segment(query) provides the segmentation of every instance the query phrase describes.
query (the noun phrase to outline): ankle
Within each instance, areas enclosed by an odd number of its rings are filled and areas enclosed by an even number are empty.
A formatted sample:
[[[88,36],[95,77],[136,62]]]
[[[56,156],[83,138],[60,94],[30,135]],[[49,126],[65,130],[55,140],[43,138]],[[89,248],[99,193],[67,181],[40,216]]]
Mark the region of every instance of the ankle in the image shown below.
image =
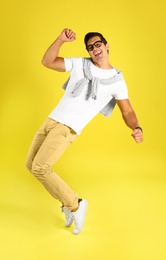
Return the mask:
[[[78,199],[78,207],[70,211],[72,212],[76,212],[78,210],[79,206],[79,204],[82,200],[83,199]]]
[[[76,212],[77,211],[79,207],[76,208],[70,211],[72,212]]]

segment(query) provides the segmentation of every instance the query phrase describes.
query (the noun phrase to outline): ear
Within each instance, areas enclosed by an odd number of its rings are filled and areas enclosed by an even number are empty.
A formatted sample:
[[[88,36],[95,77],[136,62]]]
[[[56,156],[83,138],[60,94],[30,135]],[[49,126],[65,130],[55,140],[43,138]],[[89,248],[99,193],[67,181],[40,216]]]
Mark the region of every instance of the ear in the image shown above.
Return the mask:
[[[106,46],[108,55],[109,55],[109,44],[107,42]]]
[[[107,50],[109,50],[109,44],[108,43],[106,44]]]

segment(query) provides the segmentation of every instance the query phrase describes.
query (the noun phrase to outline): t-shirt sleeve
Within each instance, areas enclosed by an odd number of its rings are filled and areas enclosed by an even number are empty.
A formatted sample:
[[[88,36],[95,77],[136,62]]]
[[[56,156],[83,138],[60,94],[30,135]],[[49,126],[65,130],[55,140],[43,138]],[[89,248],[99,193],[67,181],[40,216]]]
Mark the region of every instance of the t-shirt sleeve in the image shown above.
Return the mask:
[[[64,58],[65,65],[66,71],[67,72],[71,72],[73,65],[73,59],[71,58]]]
[[[128,91],[127,86],[124,80],[121,80],[123,81],[119,81],[117,84],[116,91],[114,94],[114,98],[117,100],[121,100],[130,98],[128,96]]]
[[[68,58],[64,58],[66,72],[72,72],[74,70],[78,71],[76,72],[79,73],[79,70],[82,69],[83,65],[83,59],[81,58],[74,57],[70,57]]]

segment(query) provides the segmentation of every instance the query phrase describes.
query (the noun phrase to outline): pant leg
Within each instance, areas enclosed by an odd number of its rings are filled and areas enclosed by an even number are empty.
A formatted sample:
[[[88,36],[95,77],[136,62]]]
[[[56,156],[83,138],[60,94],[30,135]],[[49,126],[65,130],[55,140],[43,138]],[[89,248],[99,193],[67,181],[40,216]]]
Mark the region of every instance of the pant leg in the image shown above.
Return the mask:
[[[68,209],[72,210],[78,206],[78,199],[70,188],[56,173],[52,171],[51,166],[56,163],[61,156],[70,144],[72,144],[77,137],[77,134],[73,130],[66,126],[51,119],[47,119],[46,121],[38,131],[34,139],[31,147],[29,153],[27,161],[27,166],[35,177],[38,179],[52,196],[62,202]]]
[[[49,121],[49,118],[47,118],[41,126],[35,135],[32,141],[32,143],[28,152],[28,154],[26,160],[26,166],[31,173],[32,170],[32,164],[35,157],[39,150],[47,135],[47,130],[46,132],[47,125]]]

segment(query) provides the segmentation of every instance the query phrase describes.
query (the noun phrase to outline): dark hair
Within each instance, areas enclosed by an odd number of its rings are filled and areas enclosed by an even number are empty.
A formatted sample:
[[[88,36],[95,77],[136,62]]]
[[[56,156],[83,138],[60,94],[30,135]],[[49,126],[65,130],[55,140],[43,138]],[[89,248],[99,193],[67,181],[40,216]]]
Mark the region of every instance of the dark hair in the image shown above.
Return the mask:
[[[84,38],[84,42],[86,47],[87,47],[87,43],[89,40],[90,39],[93,37],[98,36],[99,36],[102,42],[106,45],[107,44],[107,40],[105,39],[101,33],[95,32],[90,32],[86,34]]]

